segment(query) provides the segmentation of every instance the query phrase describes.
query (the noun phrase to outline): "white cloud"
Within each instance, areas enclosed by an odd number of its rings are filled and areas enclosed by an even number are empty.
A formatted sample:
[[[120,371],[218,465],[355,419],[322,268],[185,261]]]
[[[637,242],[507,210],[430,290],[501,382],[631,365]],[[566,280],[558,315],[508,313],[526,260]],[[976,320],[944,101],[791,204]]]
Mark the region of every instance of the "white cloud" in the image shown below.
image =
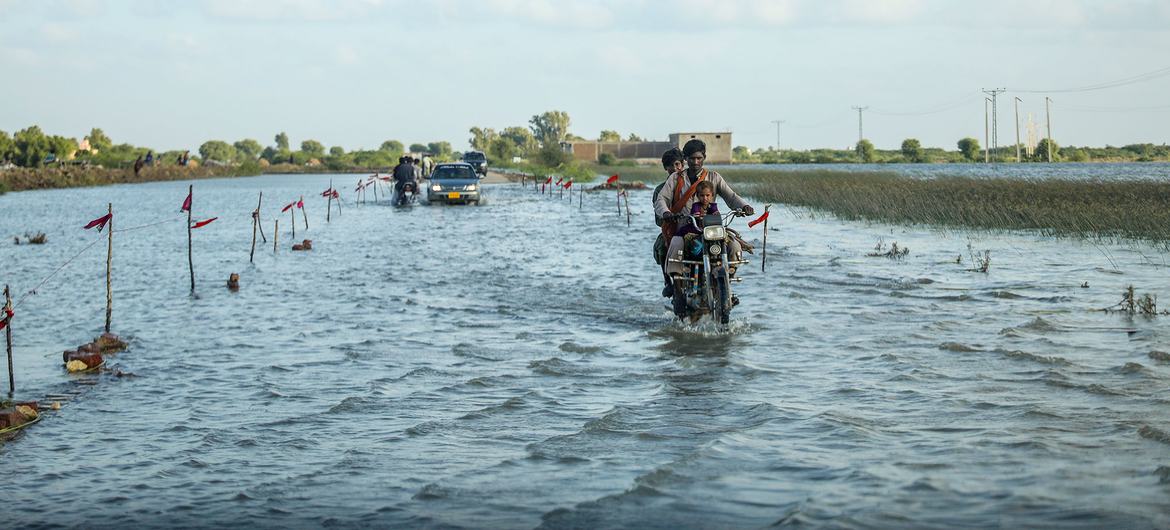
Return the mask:
[[[78,32],[74,29],[55,22],[50,22],[41,26],[40,31],[42,36],[50,42],[57,43],[63,43],[76,40],[78,36]]]

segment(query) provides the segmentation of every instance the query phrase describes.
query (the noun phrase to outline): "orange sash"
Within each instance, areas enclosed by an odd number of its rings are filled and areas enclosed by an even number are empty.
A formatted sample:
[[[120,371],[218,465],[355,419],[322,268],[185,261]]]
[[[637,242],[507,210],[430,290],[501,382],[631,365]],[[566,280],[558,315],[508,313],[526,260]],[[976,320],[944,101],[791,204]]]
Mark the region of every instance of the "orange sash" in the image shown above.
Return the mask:
[[[677,179],[674,191],[673,201],[669,212],[676,214],[682,211],[686,204],[696,194],[698,183],[706,180],[708,172],[704,167],[700,172],[696,179],[685,192],[682,192],[682,188],[685,183],[685,177],[681,174],[677,174]],[[677,229],[677,222],[663,222],[662,229],[663,236],[669,241],[669,238],[673,237]]]

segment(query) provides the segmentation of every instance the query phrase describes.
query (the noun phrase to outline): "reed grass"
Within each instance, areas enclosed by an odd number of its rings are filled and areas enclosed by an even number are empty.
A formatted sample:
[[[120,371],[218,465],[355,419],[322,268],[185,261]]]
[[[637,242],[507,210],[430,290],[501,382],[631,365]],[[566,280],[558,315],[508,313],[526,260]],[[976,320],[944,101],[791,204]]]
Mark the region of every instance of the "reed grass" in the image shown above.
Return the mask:
[[[836,172],[832,171],[770,172],[763,170],[725,170],[724,174],[731,183],[751,184],[738,190],[762,200],[827,211],[842,219],[994,230],[1033,230],[1051,236],[1113,240],[1140,240],[1170,246],[1170,182],[1144,181],[1096,181],[993,179],[958,177],[918,179],[887,172]]]
[[[168,166],[143,168],[137,176],[129,169],[64,166],[66,167],[28,168],[11,169],[0,172],[0,185],[13,192],[36,189],[51,189],[108,185],[112,184],[227,177],[259,174],[259,172],[248,168],[204,166],[193,167]]]

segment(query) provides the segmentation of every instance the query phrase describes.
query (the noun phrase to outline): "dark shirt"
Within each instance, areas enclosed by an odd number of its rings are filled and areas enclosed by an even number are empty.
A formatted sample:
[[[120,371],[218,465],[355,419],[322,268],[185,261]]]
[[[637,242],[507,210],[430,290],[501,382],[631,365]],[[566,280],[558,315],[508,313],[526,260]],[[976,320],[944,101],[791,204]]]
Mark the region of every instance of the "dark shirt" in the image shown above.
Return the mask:
[[[396,181],[401,182],[410,182],[415,180],[415,173],[413,167],[407,164],[398,164],[393,171],[393,176]]]

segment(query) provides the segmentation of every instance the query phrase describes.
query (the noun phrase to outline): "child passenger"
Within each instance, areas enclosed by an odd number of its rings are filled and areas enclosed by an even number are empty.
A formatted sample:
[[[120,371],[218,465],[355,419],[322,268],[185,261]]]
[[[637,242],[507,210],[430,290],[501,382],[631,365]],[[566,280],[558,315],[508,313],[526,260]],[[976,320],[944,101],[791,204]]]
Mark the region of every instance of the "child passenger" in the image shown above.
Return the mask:
[[[692,206],[690,214],[693,216],[701,216],[719,214],[718,208],[714,198],[714,185],[709,181],[701,181],[697,184],[696,191],[697,200]],[[695,228],[689,219],[684,218],[680,223],[675,236],[682,237],[688,234],[700,234],[699,230]],[[702,218],[698,220],[699,227],[702,228]]]

